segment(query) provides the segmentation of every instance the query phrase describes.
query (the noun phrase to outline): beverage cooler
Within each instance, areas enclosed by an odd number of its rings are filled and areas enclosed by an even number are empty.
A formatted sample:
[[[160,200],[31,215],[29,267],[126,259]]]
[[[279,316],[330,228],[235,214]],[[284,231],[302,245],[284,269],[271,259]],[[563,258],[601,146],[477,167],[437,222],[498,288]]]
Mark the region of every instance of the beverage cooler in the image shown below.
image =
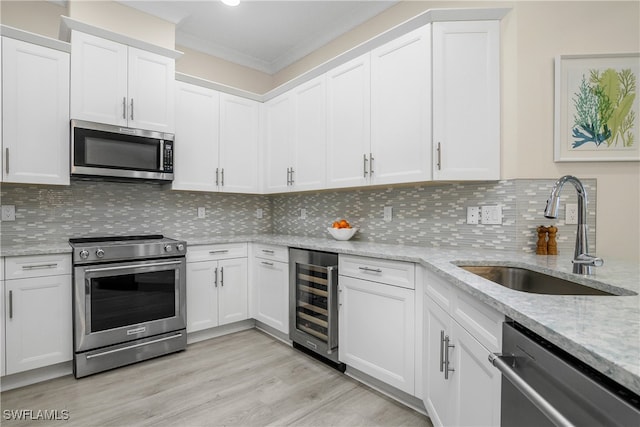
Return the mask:
[[[337,289],[338,271],[337,267],[338,261],[338,254],[297,249],[290,249],[290,338],[293,342],[295,347],[305,349],[320,357],[336,364],[338,363],[338,296]]]

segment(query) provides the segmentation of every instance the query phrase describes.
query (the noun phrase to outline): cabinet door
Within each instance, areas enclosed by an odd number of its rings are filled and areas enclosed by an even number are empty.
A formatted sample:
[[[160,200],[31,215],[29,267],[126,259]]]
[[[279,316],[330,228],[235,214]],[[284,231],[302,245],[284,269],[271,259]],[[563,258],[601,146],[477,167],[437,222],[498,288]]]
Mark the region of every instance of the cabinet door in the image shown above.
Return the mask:
[[[71,40],[72,53],[71,58],[71,118],[115,125],[127,126],[127,46],[108,40],[77,31],[72,31]]]
[[[174,180],[172,184],[172,189],[183,190],[210,191],[216,191],[216,169],[218,165],[219,130],[219,93],[213,90],[181,82],[176,82],[176,122],[174,152]]]
[[[174,133],[174,106],[175,60],[161,55],[128,46],[128,117],[129,127]]]
[[[291,93],[285,93],[265,104],[265,129],[266,133],[265,144],[265,177],[264,192],[271,193],[285,192],[289,190],[289,175],[287,172],[292,165],[290,150],[293,143],[293,129],[292,125],[293,115],[293,102]]]
[[[231,259],[218,261],[218,272],[219,314],[219,324],[222,325],[244,320],[248,318],[248,294],[247,261],[246,257],[238,259]]]
[[[499,58],[499,24],[496,20],[475,22],[439,22],[433,24],[433,142],[435,163],[434,180],[495,180],[500,178],[500,103]]]
[[[454,382],[454,394],[451,421],[450,425],[463,426],[500,426],[501,373],[488,362],[489,351],[454,320],[451,329],[451,335],[455,338],[453,343],[456,347],[449,352],[454,356],[450,367],[455,370],[450,377]]]
[[[69,185],[69,54],[64,52],[8,38],[3,38],[2,61],[2,138],[4,159],[3,182]]]
[[[71,360],[72,356],[72,307],[71,276],[66,275],[11,280],[5,281],[6,325],[6,373],[11,374]]]
[[[321,76],[295,89],[295,133],[293,149],[293,172],[292,177],[294,190],[308,190],[325,188],[326,162],[326,102],[325,77]]]
[[[220,189],[225,192],[244,193],[259,193],[258,170],[258,156],[260,107],[258,102],[228,94],[220,94]]]
[[[452,400],[454,398],[452,382],[454,372],[449,372],[449,379],[445,379],[444,372],[444,343],[443,336],[450,335],[450,329],[451,319],[449,315],[425,294],[423,307],[425,311],[423,318],[424,325],[423,330],[424,335],[423,340],[423,390],[425,407],[435,427],[454,425],[450,416],[454,404]],[[448,349],[449,353],[450,366],[454,365],[452,349]]]
[[[340,276],[339,283],[341,305],[339,313],[339,357],[340,361],[403,391],[413,395],[414,391],[414,291],[408,289]]]
[[[209,328],[218,326],[218,294],[216,277],[217,267],[217,261],[203,262],[187,263],[187,332],[193,332]]]
[[[429,59],[430,45],[430,28],[429,24],[371,51],[371,150],[373,158],[370,162],[371,183],[380,184],[424,181],[431,179],[431,156],[430,63]]]
[[[326,73],[327,75],[327,188],[335,188],[365,185],[368,181],[368,160],[370,152],[370,57],[368,53]]]
[[[254,315],[256,319],[286,334],[289,334],[289,280],[288,263],[279,262],[256,258],[254,260],[254,281],[253,285],[254,295]]]

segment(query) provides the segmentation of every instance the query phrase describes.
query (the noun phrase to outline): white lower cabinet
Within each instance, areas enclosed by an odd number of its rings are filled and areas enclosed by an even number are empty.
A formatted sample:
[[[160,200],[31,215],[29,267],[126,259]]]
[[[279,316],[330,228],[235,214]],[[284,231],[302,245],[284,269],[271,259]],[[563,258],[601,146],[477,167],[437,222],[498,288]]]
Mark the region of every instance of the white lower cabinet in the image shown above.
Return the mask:
[[[386,280],[385,267],[376,265],[376,260],[369,258],[361,258],[363,268],[374,270],[371,280],[339,275],[339,360],[347,365],[411,395],[415,393],[415,343],[414,330],[415,318],[414,289],[392,285],[374,280]],[[360,257],[344,256],[340,255],[339,273],[346,261],[352,262]],[[413,268],[414,264],[397,262],[399,264],[407,264]],[[380,260],[386,266],[391,262]]]
[[[465,298],[460,299],[452,292],[450,312],[446,311],[427,292],[424,296],[423,376],[424,404],[434,426],[498,426],[500,422],[500,407],[501,375],[488,361],[488,354],[500,351],[497,345],[489,349],[480,343],[480,339],[488,343],[489,330],[499,334],[499,326],[503,318],[500,314],[474,300],[473,304],[477,310],[469,310],[469,299]],[[459,323],[458,318],[470,326],[471,331],[483,336],[477,339]],[[432,275],[427,275],[427,280],[441,280]]]
[[[246,244],[241,244],[241,248],[228,248],[216,246],[196,247],[195,251],[190,248],[187,257],[187,332],[189,333],[248,319],[248,288]],[[244,257],[234,258],[237,252],[243,253]]]
[[[255,245],[254,249],[253,268],[254,277],[252,286],[253,294],[253,318],[285,334],[289,334],[289,279],[288,248],[265,245]]]
[[[72,301],[70,256],[46,255],[48,256],[6,257],[6,279],[4,285],[4,313],[5,341],[3,346],[5,353],[5,374],[11,374],[72,360]]]

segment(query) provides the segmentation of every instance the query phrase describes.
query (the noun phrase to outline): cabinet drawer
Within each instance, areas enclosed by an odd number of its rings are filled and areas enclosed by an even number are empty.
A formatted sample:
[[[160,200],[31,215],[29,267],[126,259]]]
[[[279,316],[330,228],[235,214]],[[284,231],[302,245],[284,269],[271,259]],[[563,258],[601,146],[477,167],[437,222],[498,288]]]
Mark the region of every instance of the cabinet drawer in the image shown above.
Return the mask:
[[[504,321],[504,315],[480,301],[471,295],[461,290],[456,290],[456,299],[455,308],[453,311],[453,317],[463,327],[480,343],[491,352],[500,352],[502,348],[501,336],[502,338],[502,325]]]
[[[5,257],[5,276],[6,280],[48,276],[71,274],[71,255],[67,254],[55,254],[51,255],[25,256]]]
[[[257,258],[267,259],[275,261],[288,262],[288,253],[289,255],[288,247],[271,245],[265,244],[254,244],[254,256]]]
[[[339,255],[339,274],[343,275],[386,284],[398,286],[410,289],[415,289],[415,264],[408,262],[387,260],[375,258],[362,257],[349,255]]]
[[[194,262],[214,260],[237,258],[247,257],[247,243],[230,243],[228,244],[205,245],[199,246],[189,246],[186,257],[188,262]]]

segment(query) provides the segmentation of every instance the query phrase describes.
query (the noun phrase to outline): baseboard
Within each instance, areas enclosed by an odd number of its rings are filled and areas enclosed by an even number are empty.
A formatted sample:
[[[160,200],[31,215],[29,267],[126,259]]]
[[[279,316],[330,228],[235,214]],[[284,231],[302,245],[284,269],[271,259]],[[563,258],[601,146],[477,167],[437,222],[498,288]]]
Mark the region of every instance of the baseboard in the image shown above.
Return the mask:
[[[348,365],[345,374],[383,394],[416,411],[424,415],[429,416],[422,401],[416,397],[387,384],[363,372],[349,366]]]
[[[248,319],[230,324],[212,328],[187,334],[187,344],[191,344],[202,341],[245,330],[255,328],[255,319]]]
[[[292,347],[292,342],[289,338],[289,334],[287,332],[286,334],[260,321],[255,320],[255,328],[288,345]]]
[[[68,361],[48,366],[14,374],[3,376],[0,380],[0,390],[2,392],[14,389],[49,380],[67,375],[71,375],[73,371],[72,361]]]

